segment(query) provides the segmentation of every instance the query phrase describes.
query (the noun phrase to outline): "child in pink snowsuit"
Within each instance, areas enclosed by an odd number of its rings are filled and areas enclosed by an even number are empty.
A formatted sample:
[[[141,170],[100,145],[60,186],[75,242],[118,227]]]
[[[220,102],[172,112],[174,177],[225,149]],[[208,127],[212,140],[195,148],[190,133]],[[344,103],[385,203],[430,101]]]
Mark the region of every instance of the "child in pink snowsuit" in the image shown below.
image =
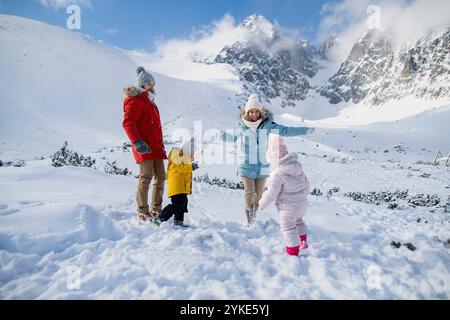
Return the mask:
[[[307,229],[303,219],[306,213],[308,205],[307,197],[309,193],[309,182],[304,173],[296,153],[289,153],[282,137],[272,134],[269,136],[268,149],[266,154],[267,160],[271,166],[271,172],[268,184],[268,190],[263,195],[259,202],[260,210],[265,210],[274,200],[280,216],[280,223],[286,245],[286,250],[289,255],[297,256],[300,251],[307,248]]]

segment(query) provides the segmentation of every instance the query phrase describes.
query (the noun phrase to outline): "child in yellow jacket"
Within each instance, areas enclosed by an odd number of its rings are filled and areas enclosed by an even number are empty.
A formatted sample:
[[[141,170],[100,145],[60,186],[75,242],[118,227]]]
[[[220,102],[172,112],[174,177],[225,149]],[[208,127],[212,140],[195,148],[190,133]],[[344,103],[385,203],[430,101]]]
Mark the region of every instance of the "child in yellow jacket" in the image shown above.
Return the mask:
[[[174,215],[174,225],[182,227],[190,227],[184,223],[184,214],[188,212],[188,195],[192,194],[192,172],[199,168],[198,164],[194,160],[194,144],[192,140],[184,144],[182,148],[173,147],[168,156],[167,181],[168,196],[171,200],[171,204],[167,205],[158,216],[158,221],[163,222],[167,221]]]

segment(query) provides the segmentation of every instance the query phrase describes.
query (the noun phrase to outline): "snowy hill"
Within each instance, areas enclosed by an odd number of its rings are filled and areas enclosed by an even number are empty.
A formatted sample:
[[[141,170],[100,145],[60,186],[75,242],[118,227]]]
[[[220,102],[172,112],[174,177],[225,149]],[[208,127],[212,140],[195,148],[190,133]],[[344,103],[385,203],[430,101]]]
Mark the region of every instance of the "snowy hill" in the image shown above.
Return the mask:
[[[0,55],[1,80],[0,91],[2,98],[0,109],[2,116],[0,120],[0,157],[5,158],[46,156],[60,147],[65,140],[82,151],[92,151],[101,147],[119,145],[127,140],[121,125],[123,110],[122,88],[126,85],[135,82],[136,63],[122,50],[70,31],[20,17],[0,15],[0,42],[2,49]],[[162,117],[169,127],[176,124],[188,128],[192,127],[192,119],[204,120],[214,101],[214,112],[221,114],[221,124],[231,123],[237,112],[238,103],[233,101],[235,91],[210,83],[179,80],[155,73],[160,94],[155,102],[161,106]],[[205,124],[216,126],[220,123],[209,118]]]
[[[79,146],[90,148],[111,142],[120,143],[120,122],[121,112],[120,103],[123,84],[133,78],[134,63],[118,50],[76,33],[35,21],[13,16],[0,15],[0,41],[2,48],[0,55],[1,75],[0,93],[2,97],[1,110],[2,116],[0,122],[2,152],[16,151],[16,155],[47,155],[41,152],[53,150],[67,138]]]

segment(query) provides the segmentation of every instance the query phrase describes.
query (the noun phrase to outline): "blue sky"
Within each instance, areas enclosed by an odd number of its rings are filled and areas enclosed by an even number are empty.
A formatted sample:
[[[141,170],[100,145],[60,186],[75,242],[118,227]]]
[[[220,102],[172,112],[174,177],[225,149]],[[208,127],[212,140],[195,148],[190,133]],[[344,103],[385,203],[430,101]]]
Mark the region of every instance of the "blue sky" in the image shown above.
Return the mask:
[[[67,17],[66,8],[68,3],[81,2],[82,14],[82,27],[81,32],[126,49],[136,49],[152,51],[154,47],[154,40],[161,38],[186,38],[190,36],[195,28],[204,27],[221,18],[226,14],[231,14],[237,22],[254,13],[262,14],[271,20],[275,20],[284,27],[292,29],[298,29],[305,38],[313,40],[317,32],[321,16],[320,12],[324,3],[333,1],[309,0],[157,0],[21,0],[0,0],[0,12],[26,17],[65,27]]]

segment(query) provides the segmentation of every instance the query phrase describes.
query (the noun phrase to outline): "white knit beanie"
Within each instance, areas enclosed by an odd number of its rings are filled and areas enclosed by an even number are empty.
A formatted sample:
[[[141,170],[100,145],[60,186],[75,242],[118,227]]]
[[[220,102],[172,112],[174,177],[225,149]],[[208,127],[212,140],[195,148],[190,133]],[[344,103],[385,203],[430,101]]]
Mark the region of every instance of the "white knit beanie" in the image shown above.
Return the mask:
[[[253,95],[250,95],[246,104],[245,110],[245,114],[247,114],[250,110],[255,109],[259,110],[262,113],[263,106],[262,105],[259,98],[256,94],[251,94]]]

